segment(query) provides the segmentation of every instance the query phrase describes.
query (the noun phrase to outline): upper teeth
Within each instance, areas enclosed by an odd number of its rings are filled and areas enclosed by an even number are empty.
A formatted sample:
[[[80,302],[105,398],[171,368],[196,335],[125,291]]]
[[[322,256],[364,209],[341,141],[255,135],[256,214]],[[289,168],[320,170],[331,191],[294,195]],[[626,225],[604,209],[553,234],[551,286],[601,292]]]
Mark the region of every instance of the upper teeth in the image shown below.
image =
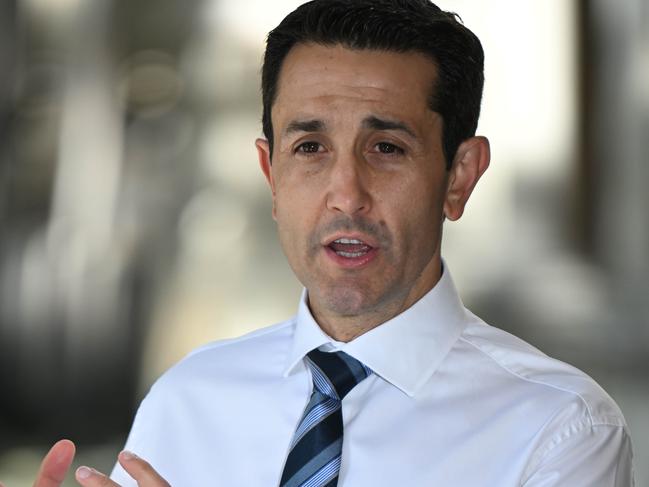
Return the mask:
[[[363,242],[359,240],[356,239],[340,238],[334,241],[337,243],[344,244],[362,244]]]

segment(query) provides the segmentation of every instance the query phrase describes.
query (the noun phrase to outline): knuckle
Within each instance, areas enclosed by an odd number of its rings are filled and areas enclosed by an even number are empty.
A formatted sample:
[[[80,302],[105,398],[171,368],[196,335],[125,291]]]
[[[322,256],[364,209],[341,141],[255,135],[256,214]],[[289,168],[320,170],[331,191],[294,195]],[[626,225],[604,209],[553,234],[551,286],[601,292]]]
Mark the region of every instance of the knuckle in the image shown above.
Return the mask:
[[[103,487],[109,487],[114,486],[114,484],[110,479],[110,478],[104,475],[101,475],[99,479],[99,481],[98,486]]]
[[[91,468],[92,474],[88,479],[83,485],[86,485],[90,487],[113,487],[116,485],[111,481],[109,477],[98,471]]]
[[[137,481],[139,485],[148,485],[158,487],[169,487],[169,485],[157,472],[149,462],[131,452],[123,452],[119,458],[122,465],[132,478]]]

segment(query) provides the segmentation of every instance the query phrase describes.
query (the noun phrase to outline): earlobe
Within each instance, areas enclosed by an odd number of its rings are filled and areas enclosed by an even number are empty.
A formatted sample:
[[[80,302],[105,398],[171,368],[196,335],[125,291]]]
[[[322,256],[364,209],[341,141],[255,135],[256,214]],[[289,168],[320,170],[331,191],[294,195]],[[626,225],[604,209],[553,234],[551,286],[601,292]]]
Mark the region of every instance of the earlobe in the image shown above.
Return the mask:
[[[259,138],[254,142],[257,150],[260,167],[268,183],[271,190],[273,204],[272,213],[274,219],[276,215],[275,192],[275,183],[273,178],[271,158],[270,147],[269,142],[265,139]]]
[[[489,166],[490,158],[490,148],[488,139],[481,136],[475,136],[464,141],[459,147],[450,170],[449,179],[444,206],[444,215],[450,220],[454,221],[459,219],[462,215],[467,202],[479,179]]]

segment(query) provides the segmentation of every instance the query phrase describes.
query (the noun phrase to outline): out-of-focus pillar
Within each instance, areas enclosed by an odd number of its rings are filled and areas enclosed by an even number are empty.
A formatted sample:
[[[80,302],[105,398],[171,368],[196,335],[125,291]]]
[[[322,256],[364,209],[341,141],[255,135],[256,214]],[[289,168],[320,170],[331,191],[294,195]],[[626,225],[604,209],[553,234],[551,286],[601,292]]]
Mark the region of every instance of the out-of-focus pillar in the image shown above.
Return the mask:
[[[592,251],[595,258],[607,271],[621,312],[629,317],[636,326],[634,339],[649,338],[649,228],[649,4],[644,0],[626,0],[622,2],[612,2],[608,0],[595,0],[584,3],[586,42],[584,46],[587,61],[584,74],[588,97],[584,99],[585,119],[585,138],[588,160],[584,161],[592,176],[593,188],[590,200],[592,224]]]

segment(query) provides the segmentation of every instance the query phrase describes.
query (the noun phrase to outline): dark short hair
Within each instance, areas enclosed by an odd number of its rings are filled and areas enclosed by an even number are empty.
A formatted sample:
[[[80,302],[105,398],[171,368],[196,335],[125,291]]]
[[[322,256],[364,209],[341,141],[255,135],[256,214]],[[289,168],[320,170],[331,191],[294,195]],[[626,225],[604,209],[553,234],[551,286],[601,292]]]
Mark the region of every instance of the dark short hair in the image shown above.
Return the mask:
[[[428,104],[430,109],[440,114],[443,121],[442,143],[448,169],[461,142],[474,135],[477,127],[484,81],[484,55],[480,40],[463,25],[456,14],[444,11],[428,0],[313,0],[298,7],[268,34],[262,70],[263,132],[269,142],[271,153],[273,149],[272,107],[277,95],[279,75],[284,59],[295,44],[314,43],[327,46],[341,45],[348,48],[404,52],[419,52],[430,58],[437,66],[437,75],[433,83]]]

